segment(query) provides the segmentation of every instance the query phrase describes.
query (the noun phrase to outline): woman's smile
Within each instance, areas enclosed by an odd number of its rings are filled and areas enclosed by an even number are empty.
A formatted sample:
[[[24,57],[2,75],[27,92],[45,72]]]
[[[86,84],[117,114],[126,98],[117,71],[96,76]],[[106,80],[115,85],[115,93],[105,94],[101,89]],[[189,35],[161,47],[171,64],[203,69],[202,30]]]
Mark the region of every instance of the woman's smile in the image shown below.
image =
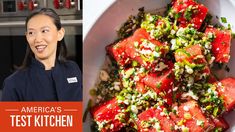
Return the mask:
[[[42,53],[44,53],[42,52],[46,49],[47,45],[39,45],[35,46],[35,47],[37,51],[37,52]]]

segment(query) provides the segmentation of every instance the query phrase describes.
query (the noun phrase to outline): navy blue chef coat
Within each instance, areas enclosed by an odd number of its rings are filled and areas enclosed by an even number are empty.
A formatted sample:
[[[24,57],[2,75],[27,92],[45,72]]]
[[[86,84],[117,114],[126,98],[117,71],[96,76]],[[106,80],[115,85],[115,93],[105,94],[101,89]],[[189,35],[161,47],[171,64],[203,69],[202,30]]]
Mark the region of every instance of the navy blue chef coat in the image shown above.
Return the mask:
[[[3,88],[2,101],[82,101],[82,79],[81,72],[77,64],[71,61],[67,61],[63,63],[56,61],[55,66],[50,70],[46,70],[43,64],[35,59],[32,59],[32,63],[28,68],[17,71],[4,80]]]

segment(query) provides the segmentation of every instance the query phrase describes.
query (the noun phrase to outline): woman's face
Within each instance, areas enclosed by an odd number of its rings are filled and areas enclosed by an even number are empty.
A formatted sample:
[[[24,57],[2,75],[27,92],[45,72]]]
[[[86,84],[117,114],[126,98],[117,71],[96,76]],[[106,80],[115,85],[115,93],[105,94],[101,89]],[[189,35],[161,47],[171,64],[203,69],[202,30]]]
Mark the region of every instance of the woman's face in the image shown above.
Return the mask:
[[[47,60],[55,60],[57,47],[57,41],[61,41],[64,36],[64,29],[58,30],[53,22],[52,18],[48,17],[50,16],[42,15],[41,14],[39,15],[34,16],[28,21],[27,28],[26,37],[30,47],[35,56],[36,59],[40,61]]]

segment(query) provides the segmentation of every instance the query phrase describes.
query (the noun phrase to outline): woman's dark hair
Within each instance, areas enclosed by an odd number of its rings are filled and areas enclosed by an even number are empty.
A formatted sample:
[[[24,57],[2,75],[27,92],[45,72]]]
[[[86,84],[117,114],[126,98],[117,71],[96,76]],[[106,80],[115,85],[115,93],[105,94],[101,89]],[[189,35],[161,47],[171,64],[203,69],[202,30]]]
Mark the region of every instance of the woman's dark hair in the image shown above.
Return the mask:
[[[50,17],[50,19],[51,17],[58,31],[59,30],[62,28],[60,20],[60,18],[56,12],[53,9],[49,8],[42,8],[37,10],[36,10],[29,15],[26,19],[25,26],[27,32],[27,25],[30,19],[37,15],[45,15]],[[56,56],[56,60],[58,60],[63,63],[64,62],[66,61],[67,51],[67,50],[64,38],[60,41],[58,41],[57,46]],[[34,59],[34,55],[28,44],[27,43],[27,47],[25,57],[23,61],[23,63],[20,68],[21,69],[23,69],[29,66],[32,60],[33,57]]]

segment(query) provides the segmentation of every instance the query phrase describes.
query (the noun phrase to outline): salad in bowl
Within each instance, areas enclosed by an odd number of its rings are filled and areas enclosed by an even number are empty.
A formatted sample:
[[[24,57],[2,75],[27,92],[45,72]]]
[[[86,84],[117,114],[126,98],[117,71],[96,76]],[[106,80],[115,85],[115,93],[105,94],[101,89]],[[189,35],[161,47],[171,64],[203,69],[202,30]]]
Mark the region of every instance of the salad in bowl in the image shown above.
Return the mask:
[[[235,77],[225,75],[232,68],[228,64],[231,58],[232,30],[232,25],[228,23],[226,17],[214,17],[223,24],[213,23],[210,11],[205,5],[200,3],[195,0],[171,0],[166,8],[158,10],[158,12],[145,11],[146,7],[140,7],[136,16],[130,16],[121,26],[117,32],[117,38],[112,42],[105,45],[104,50],[105,60],[98,73],[98,78],[93,87],[89,91],[91,96],[88,102],[87,108],[84,112],[84,119],[89,112],[92,120],[91,126],[94,131],[167,131],[199,132],[204,131],[225,131],[230,127],[228,122],[223,118],[232,112],[235,105]]]

